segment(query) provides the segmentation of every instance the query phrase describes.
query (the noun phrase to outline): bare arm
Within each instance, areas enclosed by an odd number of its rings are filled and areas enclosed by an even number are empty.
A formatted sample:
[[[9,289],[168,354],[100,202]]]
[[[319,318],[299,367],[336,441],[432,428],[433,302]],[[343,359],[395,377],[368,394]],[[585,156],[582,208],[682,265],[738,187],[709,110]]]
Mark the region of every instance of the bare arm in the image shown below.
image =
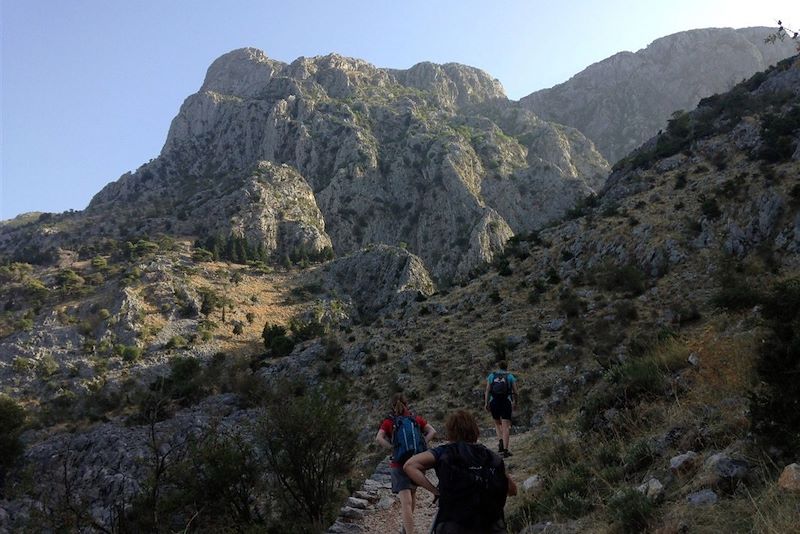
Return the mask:
[[[488,380],[487,379],[484,395],[484,407],[487,411],[489,408],[489,404],[490,384]]]
[[[386,434],[384,430],[380,429],[377,434],[375,440],[378,444],[387,449],[392,449],[392,445],[390,441],[387,440]]]
[[[407,476],[416,484],[424,488],[436,496],[440,495],[438,489],[429,481],[425,475],[426,470],[434,467],[436,461],[434,456],[430,451],[426,451],[413,456],[404,464],[403,468]]]
[[[516,379],[511,385],[512,392],[512,396],[511,398],[512,402],[512,406],[516,407],[517,405],[518,394],[517,390]]]
[[[428,424],[424,427],[423,432],[424,430],[424,438],[426,443],[429,443],[432,438],[436,435],[436,431],[432,425]]]

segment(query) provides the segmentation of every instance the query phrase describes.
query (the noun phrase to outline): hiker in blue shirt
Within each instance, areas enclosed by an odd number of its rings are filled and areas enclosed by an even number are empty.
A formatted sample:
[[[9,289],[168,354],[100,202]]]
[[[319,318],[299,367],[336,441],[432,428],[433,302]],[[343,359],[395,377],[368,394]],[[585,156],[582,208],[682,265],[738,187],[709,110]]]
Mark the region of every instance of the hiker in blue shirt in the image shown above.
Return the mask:
[[[487,377],[484,399],[485,409],[490,412],[494,420],[497,435],[499,439],[498,450],[505,458],[511,456],[509,439],[510,435],[512,413],[515,406],[517,396],[516,385],[517,378],[507,370],[507,362],[503,360],[498,363],[499,370],[491,373]]]

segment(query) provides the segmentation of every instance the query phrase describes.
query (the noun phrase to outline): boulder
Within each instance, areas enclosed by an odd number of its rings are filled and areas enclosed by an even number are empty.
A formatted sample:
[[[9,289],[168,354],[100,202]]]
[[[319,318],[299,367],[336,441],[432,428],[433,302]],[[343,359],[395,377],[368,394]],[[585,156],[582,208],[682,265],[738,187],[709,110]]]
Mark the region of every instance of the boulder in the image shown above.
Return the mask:
[[[712,490],[708,489],[704,489],[697,492],[692,493],[687,496],[687,502],[692,506],[707,506],[716,504],[719,500],[717,494]]]
[[[537,475],[532,476],[527,478],[523,483],[523,490],[527,493],[534,497],[540,494],[544,489],[544,481],[541,476]]]
[[[749,465],[746,461],[742,460],[733,459],[723,453],[718,453],[709,457],[705,462],[704,466],[707,471],[719,479],[730,480],[740,480],[745,478],[749,471]]]
[[[780,476],[778,483],[779,488],[785,491],[796,493],[800,493],[800,464],[794,463],[785,467]]]
[[[677,476],[682,476],[693,472],[697,467],[700,461],[700,455],[693,451],[688,451],[688,452],[681,454],[670,459],[670,469],[673,474]]]
[[[643,494],[651,501],[657,501],[664,497],[664,486],[659,480],[653,477],[643,484],[637,487],[637,491]]]

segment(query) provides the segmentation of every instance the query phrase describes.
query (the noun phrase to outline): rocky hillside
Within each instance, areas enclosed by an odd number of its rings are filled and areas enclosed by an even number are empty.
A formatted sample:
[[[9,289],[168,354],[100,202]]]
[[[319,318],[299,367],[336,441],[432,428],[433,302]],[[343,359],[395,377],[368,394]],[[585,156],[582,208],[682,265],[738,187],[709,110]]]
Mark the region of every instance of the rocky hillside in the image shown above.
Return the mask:
[[[66,230],[43,226],[24,234],[0,237],[6,250],[14,246],[72,246],[57,241],[56,234],[74,236],[90,241],[99,236],[117,238],[162,233],[200,238],[243,239],[271,262],[346,255],[374,242],[402,246],[420,257],[437,282],[464,279],[496,254],[513,234],[537,229],[563,215],[577,200],[601,187],[609,167],[590,142],[574,129],[543,121],[505,96],[499,83],[483,72],[465,65],[421,63],[407,70],[380,69],[360,60],[334,55],[298,59],[289,65],[270,59],[257,49],[240,49],[224,55],[213,63],[199,92],[187,98],[172,124],[161,156],[104,188]]]
[[[590,138],[609,162],[614,163],[662,129],[674,111],[693,109],[702,98],[728,90],[736,83],[795,53],[793,42],[764,43],[764,39],[774,32],[773,28],[755,27],[742,29],[712,28],[681,32],[655,40],[645,48],[636,52],[622,52],[588,67],[565,82],[548,89],[537,91],[521,99],[520,103],[544,119],[574,127]]]
[[[376,532],[370,512],[397,505],[386,493],[366,491],[385,482],[385,474],[372,475],[386,455],[371,443],[391,392],[404,391],[417,410],[441,430],[447,412],[464,406],[480,413],[484,436],[491,436],[491,421],[481,409],[484,376],[504,357],[521,381],[508,469],[526,490],[506,505],[511,532],[790,532],[800,522],[797,501],[800,444],[796,380],[800,299],[800,59],[793,58],[672,119],[665,131],[620,161],[597,194],[582,201],[556,223],[506,239],[491,263],[459,284],[437,289],[422,257],[403,246],[373,245],[318,264],[217,261],[213,249],[223,244],[155,233],[160,224],[190,222],[152,212],[141,219],[153,234],[116,239],[114,227],[134,214],[120,208],[119,219],[103,219],[101,206],[140,206],[136,191],[162,191],[166,156],[103,190],[87,213],[47,215],[3,231],[5,251],[25,250],[24,236],[57,240],[63,246],[37,263],[5,262],[0,267],[0,448],[0,530],[113,532],[250,530],[320,532],[342,512],[332,532]],[[260,159],[234,175],[248,191],[227,207],[257,196],[269,200],[257,216],[277,242],[299,234],[338,246],[316,188],[298,166]],[[277,471],[301,455],[301,472],[335,430],[354,455],[334,464],[353,467],[331,473],[336,481],[315,516],[292,500]],[[258,76],[245,68],[233,89],[246,92],[261,84],[270,69],[288,68],[265,60]],[[464,106],[465,91],[432,91],[445,110]],[[249,255],[245,239],[224,242],[230,253]],[[108,237],[82,242],[96,228],[111,228]],[[335,406],[344,406],[343,419],[326,426]],[[234,166],[223,149],[213,160]],[[229,221],[252,225],[232,209]],[[288,421],[293,439],[280,441]],[[74,231],[91,220],[97,227]]]

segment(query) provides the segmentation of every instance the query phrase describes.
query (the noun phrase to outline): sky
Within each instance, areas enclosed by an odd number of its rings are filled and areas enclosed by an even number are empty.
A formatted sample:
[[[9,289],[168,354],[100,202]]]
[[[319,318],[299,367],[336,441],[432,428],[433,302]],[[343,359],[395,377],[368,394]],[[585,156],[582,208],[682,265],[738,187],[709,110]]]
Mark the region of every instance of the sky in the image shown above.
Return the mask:
[[[501,81],[509,98],[518,99],[534,91],[563,82],[586,67],[617,52],[641,50],[656,38],[680,31],[706,27],[774,26],[777,19],[800,21],[798,1],[680,0],[565,0],[559,1],[483,0],[0,0],[0,221],[31,211],[59,212],[84,209],[99,189],[159,155],[170,124],[184,99],[199,89],[210,62],[228,51],[247,46],[257,47],[271,57],[288,63],[298,57],[338,53],[367,60],[378,67],[407,68],[421,61],[457,62],[481,68]]]

